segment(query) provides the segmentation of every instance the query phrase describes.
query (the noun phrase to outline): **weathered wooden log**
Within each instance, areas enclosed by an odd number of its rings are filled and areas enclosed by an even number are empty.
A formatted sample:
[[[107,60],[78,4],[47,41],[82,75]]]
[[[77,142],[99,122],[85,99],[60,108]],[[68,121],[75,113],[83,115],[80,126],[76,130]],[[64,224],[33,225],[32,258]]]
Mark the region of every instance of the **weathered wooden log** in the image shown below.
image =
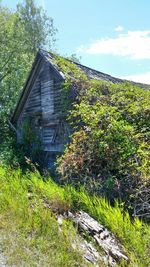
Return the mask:
[[[73,240],[72,244],[72,248],[76,250],[79,250],[82,254],[85,261],[92,264],[92,265],[97,267],[102,266],[107,266],[108,261],[110,263],[109,259],[102,255],[100,255],[100,254],[91,242],[87,242],[82,236],[78,235],[77,234],[76,240]],[[57,219],[58,221],[59,227],[60,225],[60,230],[63,223],[64,218],[63,215],[58,215]],[[115,262],[111,261],[112,264],[109,266],[114,266]],[[102,264],[105,263],[105,265]]]
[[[116,261],[118,262],[119,261],[124,260],[128,262],[129,260],[123,248],[119,243],[115,236],[102,225],[99,223],[85,212],[81,211],[75,214],[69,212],[68,217],[77,225],[79,232],[83,232],[87,234],[93,238],[99,246],[103,249],[106,254],[107,255],[111,257]]]

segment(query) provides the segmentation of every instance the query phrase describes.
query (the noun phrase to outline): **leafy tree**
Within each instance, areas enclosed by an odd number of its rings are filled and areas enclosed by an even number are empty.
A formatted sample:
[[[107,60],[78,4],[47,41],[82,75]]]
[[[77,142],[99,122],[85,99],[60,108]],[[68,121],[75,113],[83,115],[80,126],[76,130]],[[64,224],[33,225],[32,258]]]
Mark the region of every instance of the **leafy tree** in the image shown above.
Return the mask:
[[[55,34],[57,30],[56,29],[53,24],[53,19],[47,16],[44,10],[40,7],[36,6],[34,0],[25,0],[23,4],[18,4],[17,7],[17,11],[25,32],[25,39],[28,47],[34,52],[35,52],[41,47],[46,46],[51,49],[54,44],[55,40]]]
[[[74,53],[69,56],[65,55],[67,56],[64,57],[74,62],[79,63],[81,62],[81,56],[79,57],[75,54],[77,53]]]
[[[36,6],[34,0],[25,0],[22,4],[18,4],[17,11],[13,12],[7,8],[0,6],[0,118],[1,140],[3,142],[8,134],[8,118],[10,118],[10,113],[14,108],[19,94],[25,81],[27,74],[30,69],[36,52],[38,48],[46,46],[50,49],[54,43],[55,39],[56,30],[53,24],[53,20],[46,15],[45,11],[41,8]]]

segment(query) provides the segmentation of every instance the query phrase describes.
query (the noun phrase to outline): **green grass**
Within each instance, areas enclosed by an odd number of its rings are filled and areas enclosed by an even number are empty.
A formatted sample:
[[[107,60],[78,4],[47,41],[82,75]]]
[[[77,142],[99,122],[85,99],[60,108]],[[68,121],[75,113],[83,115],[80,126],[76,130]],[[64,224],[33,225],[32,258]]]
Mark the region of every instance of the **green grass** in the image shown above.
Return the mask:
[[[137,219],[131,221],[128,213],[123,211],[117,202],[114,208],[105,199],[94,196],[90,197],[83,189],[76,191],[73,187],[69,186],[61,187],[54,183],[51,179],[44,181],[38,172],[28,172],[23,175],[20,169],[13,170],[7,167],[0,167],[0,233],[2,237],[2,244],[8,259],[9,264],[15,263],[18,266],[50,266],[54,267],[65,266],[89,266],[84,264],[80,252],[71,248],[71,244],[77,237],[76,231],[70,222],[64,221],[63,225],[60,231],[56,218],[58,213],[62,213],[68,210],[82,210],[86,211],[113,232],[124,246],[131,261],[130,266],[139,266],[144,267],[150,265],[150,226]]]
[[[26,175],[22,175],[21,171],[2,168],[0,166],[0,222],[1,220],[0,229],[1,241],[5,255],[8,260],[8,264],[18,266],[42,266],[46,267],[50,266],[54,267],[61,266],[84,266],[81,255],[77,250],[72,249],[71,244],[76,238],[76,231],[70,222],[64,222],[60,231],[57,221],[50,208],[46,208],[43,200],[44,198],[41,193],[45,189],[45,196],[49,196],[49,199],[54,200],[54,190],[58,188],[51,182],[45,184],[37,173],[27,173]],[[61,191],[56,190],[55,198],[59,201],[63,201]]]

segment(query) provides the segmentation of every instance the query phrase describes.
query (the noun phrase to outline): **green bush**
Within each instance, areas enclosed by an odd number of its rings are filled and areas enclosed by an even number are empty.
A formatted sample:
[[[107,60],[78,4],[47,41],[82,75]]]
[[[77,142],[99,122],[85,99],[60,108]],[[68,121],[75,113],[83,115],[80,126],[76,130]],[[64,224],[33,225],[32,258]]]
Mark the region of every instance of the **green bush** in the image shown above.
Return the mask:
[[[44,155],[42,150],[41,139],[40,141],[38,130],[36,131],[32,125],[32,119],[33,118],[29,117],[24,120],[22,127],[22,139],[20,143],[19,144],[16,137],[16,133],[11,133],[11,134],[8,139],[7,139],[1,144],[0,151],[0,161],[6,164],[6,166],[9,165],[16,167],[20,166],[21,168],[25,170],[27,168],[31,167],[31,162],[40,168],[41,170],[44,164]]]
[[[96,192],[105,195],[111,200],[118,198],[124,200],[127,204],[131,203],[130,199],[133,196],[141,181],[148,182],[150,175],[150,91],[144,90],[129,83],[125,84],[112,84],[104,82],[92,80],[88,84],[87,90],[82,90],[78,98],[78,104],[74,104],[74,107],[70,115],[70,119],[73,123],[75,131],[72,137],[72,141],[67,147],[63,156],[58,161],[58,170],[62,177],[75,185],[80,184],[84,185],[91,192]]]

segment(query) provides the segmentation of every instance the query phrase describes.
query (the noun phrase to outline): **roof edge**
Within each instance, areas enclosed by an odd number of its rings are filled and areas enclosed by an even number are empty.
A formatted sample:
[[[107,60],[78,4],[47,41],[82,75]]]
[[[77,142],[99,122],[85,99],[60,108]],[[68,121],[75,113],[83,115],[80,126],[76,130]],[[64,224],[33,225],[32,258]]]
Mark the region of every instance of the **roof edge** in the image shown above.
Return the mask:
[[[44,61],[48,62],[50,66],[61,80],[65,80],[65,76],[64,75],[53,63],[54,53],[50,52],[47,51],[43,49],[39,49],[39,51],[37,53],[25,83],[23,87],[23,89],[18,99],[18,101],[12,116],[10,120],[12,124],[14,124],[18,118],[21,112],[20,110],[24,105],[29,94],[31,89],[34,82],[34,78],[39,69],[40,69],[42,61]],[[100,74],[113,81],[113,83],[118,83],[116,82],[122,83],[126,82],[131,83],[134,85],[147,89],[149,89],[150,87],[150,85],[122,79],[110,75],[99,71],[81,64],[73,61],[64,57],[60,56],[61,57],[71,62],[83,70],[84,69],[95,72],[95,73]]]
[[[29,94],[32,86],[34,82],[34,78],[39,69],[40,69],[42,61],[44,61],[48,62],[50,66],[59,77],[59,78],[63,80],[65,79],[62,73],[57,70],[54,65],[50,62],[44,52],[43,54],[43,51],[45,50],[40,49],[39,50],[37,53],[33,63],[30,71],[23,87],[23,90],[22,90],[18,99],[18,101],[12,116],[10,120],[12,124],[14,124],[18,118],[21,112],[20,112],[22,105],[23,107]]]
[[[30,71],[28,75],[22,90],[18,99],[17,104],[14,111],[12,116],[10,120],[12,122],[10,123],[15,123],[15,122],[18,117],[20,113],[20,109],[23,103],[23,105],[24,105],[26,98],[27,94],[28,95],[30,87],[30,85],[33,79],[34,75],[35,74],[39,64],[42,60],[41,54],[37,53],[33,63]]]
[[[117,77],[114,76],[100,71],[90,67],[84,65],[80,63],[74,61],[68,58],[66,58],[60,55],[57,56],[61,56],[59,57],[63,58],[68,61],[74,64],[81,69],[81,70],[86,69],[90,71],[92,71],[102,75],[103,76],[104,76],[113,81],[113,83],[130,83],[136,86],[138,86],[142,88],[149,89],[150,89],[150,84],[143,83],[137,82],[130,80],[128,80]],[[47,55],[53,60],[53,58],[55,54],[55,53],[47,51],[43,49],[41,49],[42,53],[46,54]],[[61,71],[58,73],[62,74]],[[56,71],[59,71],[56,69],[55,67]],[[54,68],[54,65],[53,66]]]

